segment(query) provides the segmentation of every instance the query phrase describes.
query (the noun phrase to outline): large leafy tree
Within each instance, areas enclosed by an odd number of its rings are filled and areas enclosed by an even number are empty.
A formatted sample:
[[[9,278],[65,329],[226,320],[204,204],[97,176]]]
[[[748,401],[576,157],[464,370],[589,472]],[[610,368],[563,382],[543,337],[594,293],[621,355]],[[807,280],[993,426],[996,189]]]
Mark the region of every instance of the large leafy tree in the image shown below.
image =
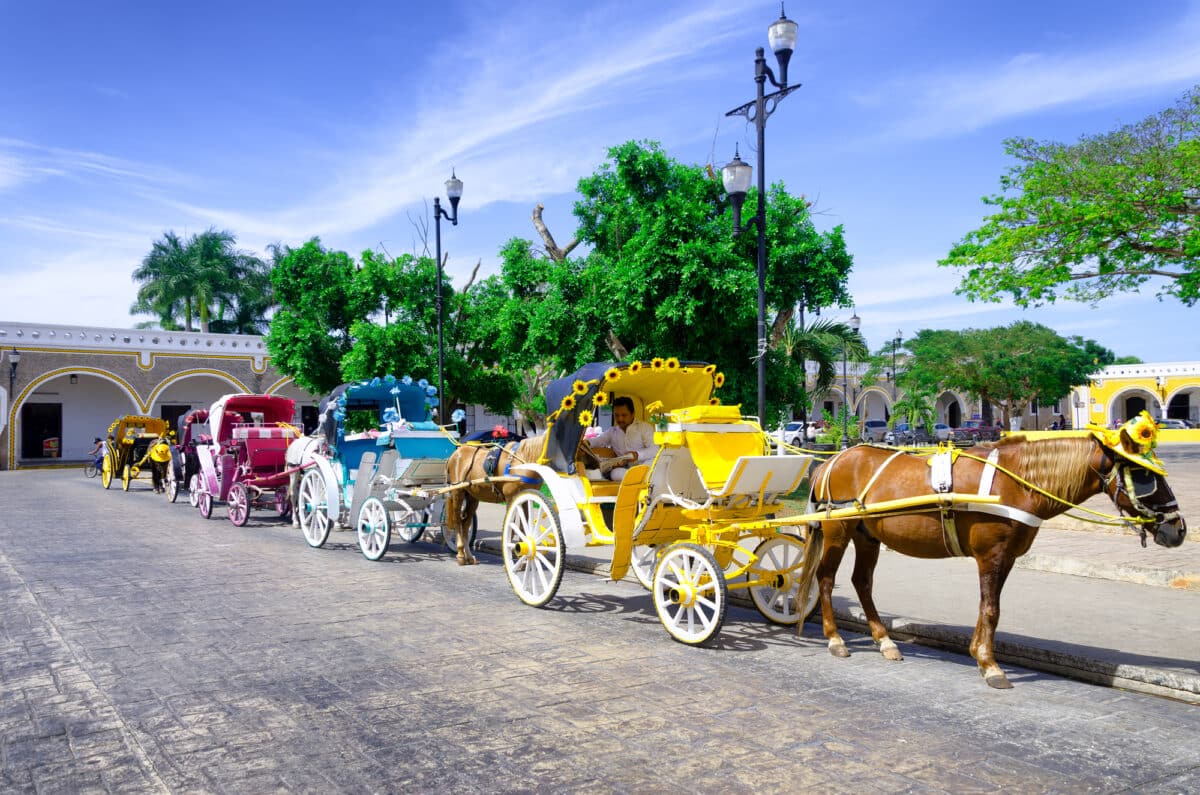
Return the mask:
[[[1113,354],[1092,341],[1076,337],[1064,338],[1045,326],[1027,321],[1020,321],[1004,327],[958,331],[940,330],[922,330],[904,343],[908,353],[899,383],[906,394],[929,395],[945,389],[953,389],[979,397],[986,413],[992,404],[1000,406],[1003,413],[1002,421],[1006,426],[1012,416],[1020,416],[1031,401],[1055,401],[1068,395],[1072,386],[1087,382],[1092,374],[1113,361]]]
[[[202,332],[261,333],[272,302],[265,262],[257,257],[236,248],[236,238],[229,232],[210,229],[184,240],[170,230],[152,244],[152,248],[131,276],[140,287],[130,313],[156,315],[162,328],[192,331],[194,319]]]
[[[754,235],[733,238],[731,215],[718,179],[706,168],[677,163],[653,143],[629,142],[609,150],[609,160],[578,184],[581,199],[573,209],[579,225],[576,239],[561,249],[534,211],[534,223],[545,246],[539,251],[527,240],[511,239],[502,250],[504,281],[515,301],[501,319],[500,333],[515,347],[511,363],[550,362],[563,371],[592,360],[675,356],[685,360],[716,360],[728,378],[721,397],[726,401],[754,405],[756,385],[754,351],[757,288]],[[802,368],[778,346],[801,301],[816,306],[849,302],[845,283],[852,263],[840,227],[822,234],[813,227],[807,202],[775,184],[769,193],[767,233],[770,250],[766,289],[773,344],[768,352],[768,414],[772,420],[786,406],[804,403]],[[591,249],[584,257],[569,256],[580,241]],[[758,197],[752,191],[743,212],[753,215]]]
[[[998,301],[1007,294],[1021,307],[1053,302],[1060,296],[1094,303],[1118,292],[1135,291],[1152,280],[1161,283],[1160,292],[1191,306],[1200,296],[1200,88],[1195,86],[1174,106],[1144,120],[1102,135],[1083,136],[1075,145],[1016,138],[1005,141],[1006,152],[1019,162],[1001,179],[1002,193],[983,200],[998,210],[954,247],[939,264],[967,270],[958,292],[974,299]]]

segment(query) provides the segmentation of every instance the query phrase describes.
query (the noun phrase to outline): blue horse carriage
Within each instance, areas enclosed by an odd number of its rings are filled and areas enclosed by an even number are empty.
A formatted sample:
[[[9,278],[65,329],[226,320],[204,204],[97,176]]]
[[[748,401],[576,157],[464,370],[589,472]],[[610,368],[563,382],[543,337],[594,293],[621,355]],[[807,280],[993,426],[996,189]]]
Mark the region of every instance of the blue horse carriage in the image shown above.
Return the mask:
[[[393,532],[406,542],[416,542],[425,534],[457,553],[454,535],[443,530],[445,464],[456,447],[457,434],[432,422],[432,409],[437,406],[437,389],[426,381],[389,376],[339,385],[320,405],[321,421],[316,432],[293,443],[287,454],[288,466],[300,470],[293,477],[294,518],[310,547],[322,548],[334,527],[355,528],[360,551],[370,560],[378,560],[385,554]]]

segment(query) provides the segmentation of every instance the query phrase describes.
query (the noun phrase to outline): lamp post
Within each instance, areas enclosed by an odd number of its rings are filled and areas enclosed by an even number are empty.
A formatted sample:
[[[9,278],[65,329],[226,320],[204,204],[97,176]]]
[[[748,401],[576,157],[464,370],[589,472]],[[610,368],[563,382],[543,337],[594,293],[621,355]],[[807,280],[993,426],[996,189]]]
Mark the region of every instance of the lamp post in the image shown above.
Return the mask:
[[[444,413],[444,407],[446,398],[444,388],[444,350],[443,327],[443,298],[442,294],[443,268],[441,245],[440,221],[444,217],[453,225],[457,225],[457,209],[464,185],[456,176],[452,168],[452,177],[446,181],[446,191],[453,213],[448,215],[440,203],[440,197],[435,197],[434,202],[435,232],[435,250],[437,261],[436,305],[438,346],[438,420],[440,424]]]
[[[848,438],[848,416],[849,402],[847,356],[847,341],[843,340],[842,350],[843,356],[843,403],[842,418],[843,422],[842,449],[846,449],[849,447]],[[855,312],[849,320],[848,324],[852,331],[857,332],[861,324],[861,320]]]
[[[896,364],[897,349],[902,342],[902,330],[897,330],[895,338],[892,341],[892,372],[893,402],[898,396],[896,379],[898,374]]]
[[[760,422],[765,416],[766,358],[767,349],[765,288],[766,256],[765,228],[766,218],[765,144],[765,124],[778,102],[801,85],[787,86],[787,67],[797,39],[797,24],[785,17],[781,3],[781,16],[768,28],[768,39],[779,66],[779,81],[766,63],[763,47],[757,48],[755,62],[756,99],[727,112],[726,116],[741,115],[755,124],[757,141],[758,205],[755,216],[744,228],[741,223],[741,209],[747,194],[752,174],[752,167],[741,160],[735,147],[735,159],[722,168],[722,181],[734,211],[734,231],[735,237],[751,225],[757,227],[757,337],[755,357],[758,365],[757,392],[757,409]],[[779,90],[769,94],[764,93],[767,79]]]
[[[14,346],[9,353],[10,372],[9,375],[9,400],[12,401],[14,400],[13,394],[16,375],[18,366],[21,358],[21,354]]]

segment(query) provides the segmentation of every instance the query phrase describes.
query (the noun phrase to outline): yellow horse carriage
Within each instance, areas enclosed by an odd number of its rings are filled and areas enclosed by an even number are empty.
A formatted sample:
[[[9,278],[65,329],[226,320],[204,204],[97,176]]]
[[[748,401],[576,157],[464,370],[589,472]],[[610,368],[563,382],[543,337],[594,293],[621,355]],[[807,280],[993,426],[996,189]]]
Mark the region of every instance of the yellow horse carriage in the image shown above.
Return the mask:
[[[524,489],[508,502],[502,533],[503,562],[514,592],[528,605],[543,606],[553,598],[560,584],[568,548],[612,546],[612,580],[621,580],[631,569],[638,581],[652,592],[657,614],[671,637],[688,644],[703,644],[720,632],[730,591],[746,590],[760,613],[775,624],[797,624],[815,605],[816,589],[797,602],[798,583],[804,556],[804,541],[798,530],[763,521],[784,510],[779,498],[797,491],[811,462],[811,456],[771,454],[771,445],[758,420],[742,416],[737,406],[722,406],[712,394],[725,380],[713,364],[656,359],[650,362],[587,365],[571,376],[549,384],[546,394],[550,415],[539,460],[511,465],[511,474],[540,477],[541,485]],[[635,418],[654,424],[657,451],[652,461],[629,467],[620,483],[604,478],[584,437],[601,410],[621,396],[633,400]]]
[[[108,429],[108,434],[104,444],[104,454],[101,467],[101,482],[105,489],[109,489],[114,478],[120,477],[123,490],[128,491],[132,480],[136,479],[147,459],[147,454],[154,441],[168,433],[167,421],[157,417],[134,415],[126,415],[116,418]]]

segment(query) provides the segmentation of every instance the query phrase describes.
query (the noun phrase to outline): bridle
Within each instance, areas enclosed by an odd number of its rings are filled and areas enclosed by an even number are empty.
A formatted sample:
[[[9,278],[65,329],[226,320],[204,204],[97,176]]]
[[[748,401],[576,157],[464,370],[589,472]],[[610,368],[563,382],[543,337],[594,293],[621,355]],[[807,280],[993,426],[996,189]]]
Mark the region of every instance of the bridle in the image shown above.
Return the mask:
[[[1125,463],[1101,443],[1104,458],[1097,472],[1102,481],[1104,490],[1120,511],[1121,507],[1118,498],[1123,494],[1136,516],[1129,522],[1137,527],[1143,548],[1147,546],[1146,525],[1158,526],[1168,522],[1173,523],[1181,519],[1178,503],[1173,497],[1168,501],[1152,507],[1141,501],[1157,492],[1158,476],[1149,470],[1131,463]],[[1104,468],[1111,462],[1112,466],[1105,473]]]

